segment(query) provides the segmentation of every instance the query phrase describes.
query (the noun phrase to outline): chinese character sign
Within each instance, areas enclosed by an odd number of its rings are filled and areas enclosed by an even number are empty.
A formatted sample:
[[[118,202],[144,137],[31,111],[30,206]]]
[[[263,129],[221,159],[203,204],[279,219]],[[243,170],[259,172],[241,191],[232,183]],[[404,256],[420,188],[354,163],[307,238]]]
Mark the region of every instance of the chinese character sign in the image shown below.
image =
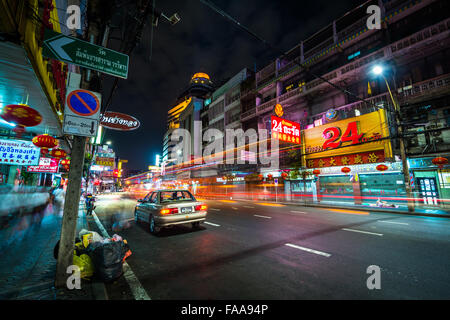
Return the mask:
[[[39,165],[40,149],[34,145],[31,141],[13,140],[8,140],[0,139],[0,163],[6,164],[17,165]]]
[[[385,111],[381,108],[380,110],[360,116],[338,121],[308,129],[304,131],[304,144],[303,153],[305,156],[305,165],[310,168],[338,166],[371,163],[382,162],[392,157],[392,149],[389,137],[389,125],[387,122]]]
[[[301,143],[300,130],[300,124],[298,123],[287,120],[275,116],[271,116],[271,128],[272,138],[278,139],[282,141],[300,144]]]
[[[98,165],[110,167],[114,167],[115,160],[114,158],[106,157],[97,157],[96,160],[96,165]]]

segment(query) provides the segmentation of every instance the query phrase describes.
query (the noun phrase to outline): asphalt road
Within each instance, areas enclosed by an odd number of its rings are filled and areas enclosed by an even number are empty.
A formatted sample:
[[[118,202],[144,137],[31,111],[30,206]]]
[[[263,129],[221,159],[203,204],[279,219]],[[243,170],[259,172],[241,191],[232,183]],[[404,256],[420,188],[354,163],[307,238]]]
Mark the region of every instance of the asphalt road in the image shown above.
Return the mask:
[[[351,210],[340,210],[283,205],[274,206],[268,204],[245,201],[205,201],[208,205],[208,219],[199,230],[193,230],[189,224],[162,230],[157,236],[150,234],[148,224],[142,223],[136,224],[133,220],[134,201],[110,195],[98,198],[96,213],[111,235],[116,233],[127,239],[133,253],[127,260],[132,270],[151,299],[391,299],[450,299],[450,220],[446,218],[422,217]],[[372,265],[380,267],[380,289],[368,290],[367,279],[373,274],[366,271]],[[122,282],[118,294],[112,285],[107,288],[110,298],[132,298],[129,288]],[[118,220],[122,221],[122,230],[111,231],[111,225]]]

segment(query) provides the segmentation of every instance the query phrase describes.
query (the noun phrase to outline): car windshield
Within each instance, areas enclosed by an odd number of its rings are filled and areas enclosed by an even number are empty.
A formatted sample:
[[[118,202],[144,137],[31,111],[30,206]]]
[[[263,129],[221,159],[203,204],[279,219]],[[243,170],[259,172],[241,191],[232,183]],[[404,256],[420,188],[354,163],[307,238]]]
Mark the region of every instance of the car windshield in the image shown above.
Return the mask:
[[[162,203],[166,202],[183,201],[195,201],[195,198],[187,191],[162,191],[160,194],[160,202]]]

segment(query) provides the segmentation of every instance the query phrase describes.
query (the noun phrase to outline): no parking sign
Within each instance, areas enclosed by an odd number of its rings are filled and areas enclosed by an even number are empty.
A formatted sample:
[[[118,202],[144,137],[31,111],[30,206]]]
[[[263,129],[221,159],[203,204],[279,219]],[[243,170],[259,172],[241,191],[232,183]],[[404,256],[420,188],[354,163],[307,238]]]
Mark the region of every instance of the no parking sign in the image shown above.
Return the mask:
[[[101,95],[98,93],[78,88],[68,88],[66,99],[64,119],[64,127],[63,129],[64,133],[82,136],[95,136],[97,131],[100,117]]]

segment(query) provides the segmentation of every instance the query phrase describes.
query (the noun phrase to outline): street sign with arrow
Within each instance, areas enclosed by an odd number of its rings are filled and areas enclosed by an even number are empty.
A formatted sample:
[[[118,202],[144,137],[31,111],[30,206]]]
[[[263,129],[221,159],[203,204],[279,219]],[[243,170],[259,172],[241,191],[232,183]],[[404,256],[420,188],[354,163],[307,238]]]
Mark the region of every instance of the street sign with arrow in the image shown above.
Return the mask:
[[[91,137],[96,135],[97,130],[99,123],[100,114],[101,96],[99,93],[77,88],[68,87],[67,92],[64,116],[64,121],[63,132],[66,134]]]
[[[46,57],[87,68],[114,76],[126,79],[128,74],[129,56],[125,54],[103,47],[75,38],[54,31],[49,29],[45,29],[42,55]]]

